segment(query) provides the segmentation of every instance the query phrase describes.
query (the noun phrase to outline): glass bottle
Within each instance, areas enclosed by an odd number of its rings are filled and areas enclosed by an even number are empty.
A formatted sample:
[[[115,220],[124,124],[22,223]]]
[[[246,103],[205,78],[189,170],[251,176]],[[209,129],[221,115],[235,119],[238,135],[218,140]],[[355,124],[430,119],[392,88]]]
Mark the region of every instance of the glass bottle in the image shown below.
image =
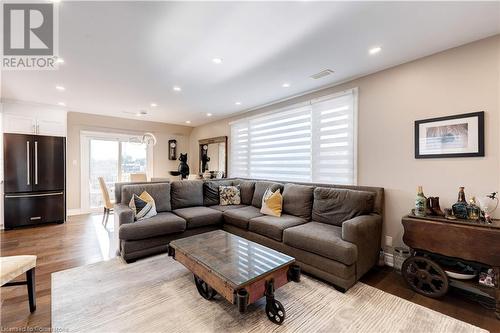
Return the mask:
[[[464,187],[459,187],[458,199],[456,203],[452,205],[452,210],[455,217],[459,219],[468,219],[468,205],[465,196]]]
[[[475,197],[471,197],[468,208],[468,218],[471,220],[479,220],[481,213],[480,209],[477,205],[476,202]]]
[[[414,212],[415,216],[420,217],[424,217],[426,216],[426,212],[427,200],[423,192],[422,186],[418,186],[417,191],[417,195],[415,201],[415,208]]]

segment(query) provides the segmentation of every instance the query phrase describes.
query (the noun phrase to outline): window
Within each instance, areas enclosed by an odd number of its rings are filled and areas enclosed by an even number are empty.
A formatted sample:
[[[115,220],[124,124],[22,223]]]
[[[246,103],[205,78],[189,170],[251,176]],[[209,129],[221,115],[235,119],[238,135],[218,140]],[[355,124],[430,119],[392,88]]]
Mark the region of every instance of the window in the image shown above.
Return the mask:
[[[230,176],[235,177],[328,183],[347,184],[356,184],[356,130],[357,88],[338,94],[332,95],[253,117],[242,119],[231,124]]]
[[[82,190],[81,205],[82,209],[87,210],[102,207],[103,203],[98,177],[103,177],[109,192],[111,198],[114,198],[114,186],[115,182],[125,182],[130,181],[130,173],[145,173],[150,177],[152,174],[152,146],[141,143],[140,137],[133,135],[107,133],[89,132],[82,132],[81,136],[82,166]]]

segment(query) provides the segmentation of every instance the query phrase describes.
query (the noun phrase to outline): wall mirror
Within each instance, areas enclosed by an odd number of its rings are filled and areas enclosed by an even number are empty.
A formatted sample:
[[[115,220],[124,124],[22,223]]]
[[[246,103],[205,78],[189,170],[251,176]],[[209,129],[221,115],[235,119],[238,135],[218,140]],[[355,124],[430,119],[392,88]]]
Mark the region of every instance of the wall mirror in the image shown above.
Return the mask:
[[[200,174],[204,174],[204,178],[227,178],[227,136],[217,137],[199,140],[199,170]]]

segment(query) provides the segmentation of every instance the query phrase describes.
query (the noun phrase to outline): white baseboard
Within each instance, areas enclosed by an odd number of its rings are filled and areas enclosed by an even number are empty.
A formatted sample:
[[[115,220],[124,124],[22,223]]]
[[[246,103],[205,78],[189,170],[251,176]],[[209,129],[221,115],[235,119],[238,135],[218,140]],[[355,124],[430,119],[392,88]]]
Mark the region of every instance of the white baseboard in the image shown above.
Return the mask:
[[[393,254],[389,253],[384,253],[384,259],[385,265],[392,267],[394,267],[394,261]]]
[[[79,208],[76,209],[68,209],[67,211],[67,215],[70,216],[81,215],[91,213],[83,210]]]

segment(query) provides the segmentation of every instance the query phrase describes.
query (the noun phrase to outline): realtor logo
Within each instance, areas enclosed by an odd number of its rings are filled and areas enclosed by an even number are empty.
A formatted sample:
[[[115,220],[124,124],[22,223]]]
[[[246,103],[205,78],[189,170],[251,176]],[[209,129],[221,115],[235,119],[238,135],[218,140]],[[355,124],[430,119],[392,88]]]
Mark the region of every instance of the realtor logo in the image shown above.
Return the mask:
[[[53,3],[36,3],[34,4],[18,3],[3,4],[3,50],[2,69],[56,69],[55,38],[55,12]]]

